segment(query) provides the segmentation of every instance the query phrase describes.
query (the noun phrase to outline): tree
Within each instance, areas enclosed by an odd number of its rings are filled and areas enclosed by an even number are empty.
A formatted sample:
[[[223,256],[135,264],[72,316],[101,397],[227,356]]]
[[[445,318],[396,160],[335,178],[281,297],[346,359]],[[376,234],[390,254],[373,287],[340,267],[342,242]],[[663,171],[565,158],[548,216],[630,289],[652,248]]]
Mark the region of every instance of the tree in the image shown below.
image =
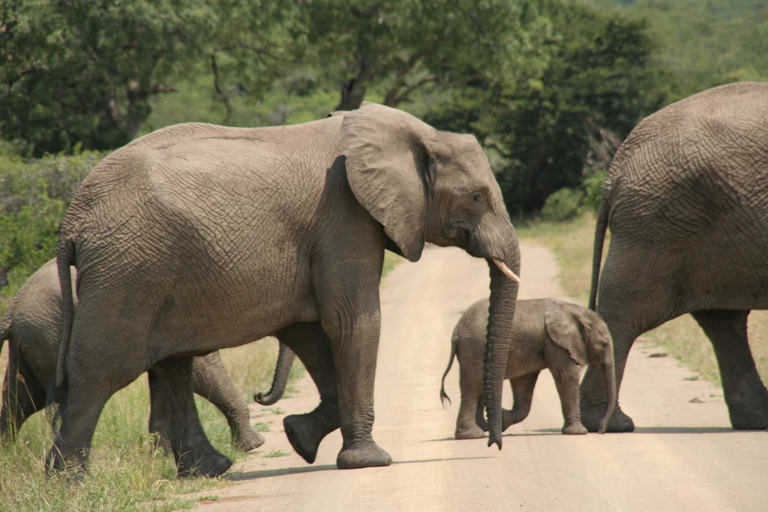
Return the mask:
[[[202,61],[213,67],[215,82],[212,87],[225,102],[230,92],[227,81],[250,85],[258,81],[253,91],[269,82],[269,73],[261,73],[270,45],[261,39],[272,25],[273,2],[247,2],[243,0],[220,0],[210,3],[194,0],[137,0],[126,2],[103,0],[0,0],[0,135],[6,139],[23,139],[30,142],[34,153],[69,151],[79,142],[86,149],[112,149],[126,143],[136,136],[151,110],[150,101],[157,94],[175,90],[173,79],[190,72]]]
[[[547,42],[551,58],[539,73],[517,80],[466,88],[453,95],[429,116],[430,122],[448,129],[470,131],[476,134],[493,155],[497,176],[511,213],[530,213],[540,210],[548,196],[560,188],[577,186],[594,168],[607,165],[613,150],[641,118],[659,108],[664,101],[665,91],[659,87],[662,72],[649,62],[652,44],[642,20],[631,21],[616,13],[602,14],[588,7],[556,0],[541,3],[542,11],[552,22],[552,35]],[[593,166],[597,151],[603,157]]]
[[[381,92],[384,104],[394,107],[409,101],[414,93],[428,85],[439,88],[452,88],[478,81],[498,80],[501,75],[513,75],[534,64],[539,52],[536,42],[546,36],[547,27],[536,14],[536,1],[477,0],[470,2],[455,0],[435,0],[428,2],[408,0],[360,0],[353,2],[334,0],[308,0],[303,2],[299,18],[301,22],[292,32],[299,45],[309,45],[310,49],[304,56],[304,61],[321,70],[325,80],[340,84],[341,97],[336,110],[347,110],[359,107],[371,85]]]

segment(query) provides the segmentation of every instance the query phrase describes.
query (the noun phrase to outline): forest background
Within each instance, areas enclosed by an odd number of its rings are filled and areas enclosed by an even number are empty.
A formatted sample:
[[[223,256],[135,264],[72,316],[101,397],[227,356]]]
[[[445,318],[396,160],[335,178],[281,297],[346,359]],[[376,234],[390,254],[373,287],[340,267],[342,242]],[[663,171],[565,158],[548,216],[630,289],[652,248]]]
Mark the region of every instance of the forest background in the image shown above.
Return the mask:
[[[322,118],[330,111],[353,109],[366,99],[406,110],[439,128],[475,134],[487,152],[513,218],[564,219],[596,206],[604,173],[615,149],[638,121],[667,104],[713,86],[737,81],[768,80],[768,7],[762,0],[431,0],[370,0],[351,2],[335,0],[139,0],[128,2],[100,0],[0,0],[0,306],[34,270],[54,255],[58,225],[82,179],[101,157],[136,137],[174,123],[196,121],[250,127],[297,123]]]

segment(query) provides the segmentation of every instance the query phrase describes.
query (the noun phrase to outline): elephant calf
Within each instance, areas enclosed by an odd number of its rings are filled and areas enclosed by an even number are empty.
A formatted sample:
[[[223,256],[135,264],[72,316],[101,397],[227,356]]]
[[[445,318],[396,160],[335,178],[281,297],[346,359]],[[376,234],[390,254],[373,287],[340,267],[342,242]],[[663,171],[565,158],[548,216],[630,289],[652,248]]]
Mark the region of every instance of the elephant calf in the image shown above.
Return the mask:
[[[9,340],[9,360],[3,385],[2,408],[0,415],[0,435],[13,437],[28,417],[46,406],[47,387],[55,376],[60,343],[61,317],[60,311],[61,293],[55,260],[51,260],[30,277],[15,295],[8,310],[0,321],[0,351],[5,340]],[[235,445],[246,452],[264,443],[264,438],[249,425],[250,416],[246,403],[227,373],[217,351],[204,356],[194,357],[193,376],[194,391],[216,405],[226,417],[231,429]],[[150,431],[158,433],[162,443],[166,443],[168,438],[166,414],[153,405],[150,417]],[[151,379],[153,370],[149,369]]]
[[[588,364],[603,370],[609,393],[609,406],[599,428],[600,433],[604,432],[615,407],[616,397],[613,345],[608,328],[599,316],[588,309],[551,298],[531,300],[518,300],[505,376],[510,381],[514,397],[513,410],[503,410],[503,430],[526,418],[530,410],[534,386],[541,370],[548,367],[554,378],[561,401],[564,420],[563,434],[586,434],[587,430],[581,422],[579,403],[579,378],[581,369]],[[487,428],[483,415],[484,403],[482,372],[488,315],[489,301],[485,299],[474,303],[462,316],[453,333],[450,360],[442,378],[440,395],[443,402],[450,401],[444,389],[444,381],[457,355],[460,365],[461,402],[455,434],[456,439],[482,438]]]

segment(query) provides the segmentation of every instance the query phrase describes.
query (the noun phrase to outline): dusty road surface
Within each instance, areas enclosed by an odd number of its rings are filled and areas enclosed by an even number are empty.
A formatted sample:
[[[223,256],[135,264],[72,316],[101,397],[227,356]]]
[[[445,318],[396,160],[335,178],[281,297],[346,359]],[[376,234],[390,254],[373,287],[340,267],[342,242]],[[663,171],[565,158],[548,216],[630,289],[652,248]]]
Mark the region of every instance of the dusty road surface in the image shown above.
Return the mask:
[[[474,301],[488,295],[488,270],[486,264],[456,249],[428,248],[418,264],[402,263],[387,277],[382,290],[382,332],[376,381],[374,439],[394,457],[391,467],[339,471],[334,464],[342,442],[338,430],[323,441],[315,465],[309,465],[293,452],[281,428],[284,414],[308,412],[318,403],[318,394],[308,377],[298,384],[295,394],[277,403],[278,410],[252,405],[252,421],[271,422],[266,444],[253,456],[233,467],[227,475],[232,484],[204,495],[215,495],[218,500],[200,498],[196,510],[203,512],[230,511],[503,511],[768,511],[768,433],[731,431],[721,389],[700,381],[686,379],[691,373],[669,357],[653,357],[660,349],[637,344],[631,353],[620,396],[623,409],[634,418],[637,428],[634,433],[576,436],[561,436],[562,416],[552,377],[545,370],[538,381],[530,417],[505,431],[502,450],[487,447],[486,440],[454,440],[453,435],[459,402],[457,363],[447,378],[446,390],[454,402],[444,410],[439,399],[440,378],[448,360],[451,332],[461,313]],[[521,297],[564,296],[556,285],[557,267],[551,253],[538,245],[524,244]],[[505,408],[511,407],[511,393],[506,385]]]

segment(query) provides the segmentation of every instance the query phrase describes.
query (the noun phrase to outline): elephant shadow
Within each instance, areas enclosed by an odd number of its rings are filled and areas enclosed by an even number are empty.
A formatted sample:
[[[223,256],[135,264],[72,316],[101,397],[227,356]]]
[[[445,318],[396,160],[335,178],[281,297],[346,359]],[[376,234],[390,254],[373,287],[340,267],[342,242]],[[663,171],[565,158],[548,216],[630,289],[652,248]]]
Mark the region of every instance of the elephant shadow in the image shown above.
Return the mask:
[[[634,432],[641,434],[707,434],[730,433],[736,432],[732,427],[698,427],[676,426],[655,426],[653,427],[636,427]]]
[[[224,478],[230,481],[250,481],[274,477],[323,471],[336,470],[338,466],[331,464],[326,465],[301,467],[293,467],[253,471],[240,473],[228,474]],[[465,460],[488,459],[493,458],[486,456],[477,456],[473,457],[457,457],[437,458],[413,460],[393,461],[392,466],[408,464],[415,464],[450,461],[457,460]]]

